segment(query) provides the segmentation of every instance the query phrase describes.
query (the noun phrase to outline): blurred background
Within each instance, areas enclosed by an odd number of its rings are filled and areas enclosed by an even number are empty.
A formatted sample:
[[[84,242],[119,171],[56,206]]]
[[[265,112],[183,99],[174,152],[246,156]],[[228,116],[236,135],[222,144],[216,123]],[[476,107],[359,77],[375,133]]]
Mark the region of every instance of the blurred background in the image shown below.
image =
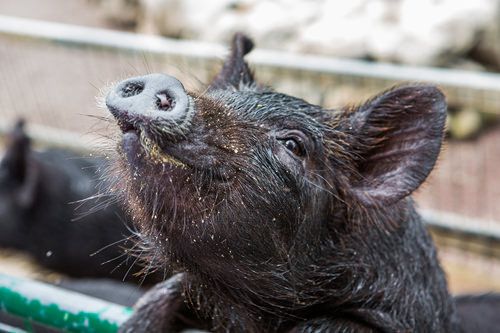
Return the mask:
[[[500,73],[500,0],[356,0],[346,1],[324,0],[76,0],[1,0],[0,5],[0,131],[7,132],[19,116],[26,119],[29,133],[39,147],[64,146],[91,154],[110,143],[107,137],[116,129],[95,117],[107,117],[106,111],[97,107],[96,98],[104,87],[124,77],[152,72],[166,72],[178,77],[189,89],[201,89],[219,67],[233,32],[244,31],[254,39],[257,49],[248,58],[260,81],[282,91],[331,108],[359,103],[374,94],[399,82],[418,81],[437,83],[446,93],[449,105],[446,144],[437,167],[426,184],[415,197],[435,238],[454,293],[500,290]],[[38,268],[33,260],[19,257],[10,251],[0,251],[0,272],[50,280],[54,276]]]

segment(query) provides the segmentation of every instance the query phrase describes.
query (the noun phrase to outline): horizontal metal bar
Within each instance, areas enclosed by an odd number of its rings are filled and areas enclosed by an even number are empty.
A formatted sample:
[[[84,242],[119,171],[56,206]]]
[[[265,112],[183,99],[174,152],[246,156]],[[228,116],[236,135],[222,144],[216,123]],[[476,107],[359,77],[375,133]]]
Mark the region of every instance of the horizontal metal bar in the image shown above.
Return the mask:
[[[0,274],[0,311],[32,320],[36,322],[70,332],[103,333],[113,333],[117,331],[120,325],[130,317],[133,309],[111,303],[95,298],[59,288],[40,282]]]
[[[21,18],[0,15],[0,34],[17,36],[27,38],[40,39],[55,42],[98,47],[110,48],[119,50],[155,53],[162,55],[167,54],[200,58],[212,58],[221,56],[225,53],[226,48],[220,45],[195,41],[178,40],[165,38],[152,35],[145,35],[104,29],[94,28],[51,22]]]
[[[25,330],[13,327],[12,326],[0,323],[0,333],[28,333]]]
[[[100,146],[96,143],[100,141],[97,137],[89,135],[83,135],[70,131],[35,124],[29,123],[26,130],[29,137],[38,144],[45,146],[65,148],[75,151],[85,153],[91,153],[95,151],[99,151]],[[4,135],[13,129],[13,124],[9,123],[0,117],[0,135]]]
[[[451,213],[425,209],[420,209],[419,211],[425,223],[430,227],[448,231],[450,232],[459,233],[465,236],[477,238],[500,243],[500,223],[496,221],[485,221],[467,217]]]
[[[252,64],[297,70],[358,77],[365,77],[396,81],[416,81],[431,82],[442,85],[477,90],[489,90],[500,91],[500,74],[441,68],[408,66],[358,60],[343,59],[323,56],[301,54],[279,51],[257,49],[248,56]],[[207,42],[171,39],[162,37],[71,25],[66,24],[12,17],[0,15],[0,34],[45,40],[53,42],[108,48],[127,51],[134,51],[164,55],[184,56],[189,58],[218,59],[227,53],[227,47]]]

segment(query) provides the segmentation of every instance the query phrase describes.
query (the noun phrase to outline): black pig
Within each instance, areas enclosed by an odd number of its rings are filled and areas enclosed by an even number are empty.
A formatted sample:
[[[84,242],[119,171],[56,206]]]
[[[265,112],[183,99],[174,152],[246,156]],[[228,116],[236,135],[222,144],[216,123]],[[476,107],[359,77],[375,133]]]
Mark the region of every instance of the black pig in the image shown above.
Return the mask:
[[[145,243],[151,251],[150,260],[160,267],[166,266],[179,273],[150,291],[138,304],[136,313],[122,328],[122,332],[151,332],[170,331],[187,326],[225,332],[457,332],[458,324],[455,308],[432,241],[408,196],[421,185],[433,168],[440,151],[446,114],[446,103],[443,94],[434,86],[415,84],[400,86],[382,93],[360,106],[329,110],[258,85],[242,57],[254,47],[249,39],[239,33],[233,40],[232,52],[221,71],[203,93],[186,92],[180,82],[167,75],[156,74],[128,79],[114,86],[106,98],[106,104],[123,132],[113,175],[122,198],[126,202]]]
[[[7,137],[7,148],[0,162],[0,246],[22,250],[29,253],[43,266],[75,277],[106,277],[118,279],[136,279],[132,275],[142,269],[139,265],[132,267],[133,259],[124,260],[123,248],[128,246],[122,240],[133,236],[127,225],[127,218],[119,205],[90,199],[75,211],[78,205],[69,203],[96,196],[98,179],[97,171],[103,167],[104,160],[96,158],[86,158],[63,149],[51,149],[41,152],[31,150],[30,140],[23,130],[23,124],[21,120]],[[96,210],[96,205],[102,207]]]
[[[490,294],[476,295],[465,295],[457,296],[455,299],[457,306],[457,312],[460,319],[462,332],[485,333],[495,333],[499,331],[500,325],[500,294]]]

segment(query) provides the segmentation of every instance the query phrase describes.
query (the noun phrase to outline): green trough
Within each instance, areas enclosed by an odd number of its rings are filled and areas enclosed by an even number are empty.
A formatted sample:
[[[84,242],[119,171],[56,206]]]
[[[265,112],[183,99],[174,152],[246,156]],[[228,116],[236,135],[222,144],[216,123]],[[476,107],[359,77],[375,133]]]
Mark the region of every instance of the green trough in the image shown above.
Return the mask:
[[[0,322],[0,332],[32,332],[31,321],[67,332],[104,333],[113,333],[117,331],[121,324],[129,318],[132,313],[132,308],[126,307],[111,303],[92,297],[69,291],[44,283],[0,274],[0,311],[25,319],[25,328],[14,328]]]

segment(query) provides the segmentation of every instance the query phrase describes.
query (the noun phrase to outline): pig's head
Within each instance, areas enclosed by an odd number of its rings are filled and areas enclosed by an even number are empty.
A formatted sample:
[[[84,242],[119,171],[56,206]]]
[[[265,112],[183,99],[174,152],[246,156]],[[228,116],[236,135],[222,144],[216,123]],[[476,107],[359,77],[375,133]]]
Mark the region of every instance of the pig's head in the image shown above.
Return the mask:
[[[259,272],[279,271],[289,274],[295,252],[307,256],[326,244],[342,247],[355,253],[356,244],[346,245],[342,235],[396,227],[399,217],[392,213],[408,201],[404,199],[424,181],[433,167],[440,149],[446,112],[444,96],[436,87],[425,85],[408,85],[398,87],[378,95],[362,105],[338,110],[327,110],[298,98],[279,93],[258,85],[243,58],[252,48],[252,41],[241,35],[235,35],[232,51],[221,71],[203,93],[187,92],[177,79],[163,74],[155,74],[128,79],[117,84],[106,98],[107,107],[117,121],[123,133],[117,166],[119,188],[144,239],[155,251],[153,259],[202,274],[217,275]]]
[[[32,207],[35,195],[37,183],[37,171],[30,161],[30,140],[26,135],[24,131],[24,123],[21,119],[16,124],[12,131],[6,137],[6,148],[3,156],[0,161],[0,235],[5,236],[5,240],[0,236],[3,245],[8,245],[12,242],[23,237],[17,237],[13,236],[22,232],[22,221],[24,221],[24,216],[29,212]]]

